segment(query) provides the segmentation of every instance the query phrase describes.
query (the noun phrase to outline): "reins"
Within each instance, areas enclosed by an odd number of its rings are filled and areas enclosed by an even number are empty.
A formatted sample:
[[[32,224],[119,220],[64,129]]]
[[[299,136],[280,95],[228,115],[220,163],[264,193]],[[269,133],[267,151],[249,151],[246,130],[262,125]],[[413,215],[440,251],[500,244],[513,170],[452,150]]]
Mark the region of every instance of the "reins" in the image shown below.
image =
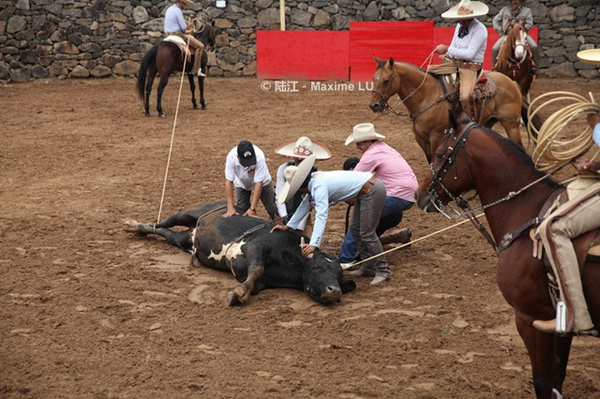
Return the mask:
[[[455,224],[436,231],[427,235],[411,241],[392,248],[381,253],[348,265],[349,266],[343,267],[344,270],[349,268],[353,268],[361,264],[389,253],[408,246],[414,243],[424,240],[441,233],[459,226],[469,221],[468,220],[464,220]],[[476,216],[476,219],[485,215],[483,213]]]

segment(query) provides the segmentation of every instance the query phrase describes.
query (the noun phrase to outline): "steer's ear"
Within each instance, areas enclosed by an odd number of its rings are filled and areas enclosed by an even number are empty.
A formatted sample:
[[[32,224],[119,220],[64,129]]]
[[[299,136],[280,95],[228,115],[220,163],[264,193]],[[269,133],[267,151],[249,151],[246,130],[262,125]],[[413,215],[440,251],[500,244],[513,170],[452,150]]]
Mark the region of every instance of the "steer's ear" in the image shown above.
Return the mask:
[[[356,283],[352,280],[346,280],[342,278],[340,285],[343,294],[353,291],[357,288]]]

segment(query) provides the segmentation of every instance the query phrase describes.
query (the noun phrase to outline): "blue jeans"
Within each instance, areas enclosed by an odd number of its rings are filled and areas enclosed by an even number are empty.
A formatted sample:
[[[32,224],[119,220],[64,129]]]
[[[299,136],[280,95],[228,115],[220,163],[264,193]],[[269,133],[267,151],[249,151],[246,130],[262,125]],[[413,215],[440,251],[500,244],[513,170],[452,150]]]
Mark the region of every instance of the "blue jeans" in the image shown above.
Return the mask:
[[[389,229],[398,225],[402,218],[403,211],[407,210],[415,203],[395,197],[391,197],[387,196],[381,215],[377,229],[377,235],[379,236]],[[356,241],[349,228],[346,235],[339,252],[338,258],[341,263],[349,263],[355,260],[358,248]]]

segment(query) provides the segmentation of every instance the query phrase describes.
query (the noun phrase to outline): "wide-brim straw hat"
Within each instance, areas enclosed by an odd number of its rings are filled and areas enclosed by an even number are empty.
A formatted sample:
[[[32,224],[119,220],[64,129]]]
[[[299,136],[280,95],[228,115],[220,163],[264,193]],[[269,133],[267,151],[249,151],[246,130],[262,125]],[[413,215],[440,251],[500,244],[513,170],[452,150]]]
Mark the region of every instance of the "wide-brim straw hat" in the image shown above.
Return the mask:
[[[578,59],[582,62],[596,64],[600,64],[600,49],[587,49],[589,50],[584,50],[577,53],[577,55]]]
[[[451,8],[445,12],[441,15],[444,19],[451,20],[461,20],[475,18],[487,15],[489,11],[489,7],[485,4],[479,1],[461,0],[459,4]]]
[[[186,3],[185,9],[194,9],[195,7],[195,5],[193,1],[192,0],[178,0]],[[175,0],[175,1],[179,1],[177,0]]]
[[[304,159],[314,154],[317,160],[323,160],[330,159],[332,155],[330,150],[320,142],[309,139],[308,137],[302,136],[296,140],[279,146],[275,151],[278,154],[286,157]]]
[[[316,156],[314,154],[302,160],[298,166],[288,166],[284,171],[284,176],[286,180],[279,194],[278,199],[279,203],[284,203],[290,200],[294,196],[308,176],[312,169],[316,160]]]
[[[377,140],[384,139],[386,137],[376,132],[373,123],[363,123],[354,126],[352,135],[351,133],[346,140],[345,145],[349,145],[353,143],[358,143],[363,141],[372,140]]]

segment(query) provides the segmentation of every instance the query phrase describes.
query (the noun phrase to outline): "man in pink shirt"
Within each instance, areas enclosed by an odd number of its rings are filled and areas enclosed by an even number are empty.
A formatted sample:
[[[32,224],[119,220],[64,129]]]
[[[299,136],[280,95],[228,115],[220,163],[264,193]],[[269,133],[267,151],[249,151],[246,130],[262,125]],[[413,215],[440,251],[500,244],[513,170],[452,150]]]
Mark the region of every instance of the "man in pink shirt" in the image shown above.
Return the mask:
[[[353,132],[347,139],[345,145],[355,143],[357,148],[364,154],[354,168],[355,171],[372,172],[384,183],[387,193],[386,201],[380,219],[380,223],[377,229],[378,236],[382,235],[385,231],[399,224],[402,218],[403,211],[409,209],[414,203],[414,194],[418,184],[415,174],[404,158],[394,149],[382,141],[385,137],[375,131],[374,125],[370,123],[354,125]],[[354,261],[357,251],[357,245],[352,234],[348,229],[338,257],[341,263],[350,263]],[[402,241],[408,242],[410,238],[410,229],[404,229],[398,232]],[[360,274],[362,269],[359,269],[356,274]]]

